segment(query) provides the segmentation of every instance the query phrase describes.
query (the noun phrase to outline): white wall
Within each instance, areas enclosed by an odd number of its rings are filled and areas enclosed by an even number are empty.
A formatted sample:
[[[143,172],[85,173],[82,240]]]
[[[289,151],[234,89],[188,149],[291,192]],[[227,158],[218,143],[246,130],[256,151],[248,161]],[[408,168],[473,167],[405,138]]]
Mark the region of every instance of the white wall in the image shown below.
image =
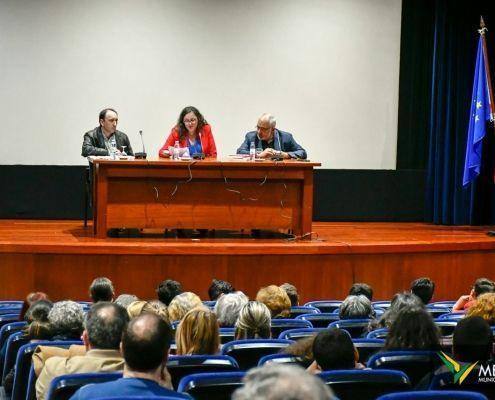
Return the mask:
[[[96,126],[99,109],[111,106],[119,111],[119,129],[128,134],[135,149],[139,151],[138,129],[144,130],[148,154],[155,155],[185,105],[196,105],[212,126],[220,156],[233,154],[247,131],[254,127],[258,116],[265,111],[275,113],[280,129],[294,133],[296,139],[307,149],[310,159],[322,161],[324,168],[395,169],[396,151],[401,8],[401,0],[121,0],[0,0],[0,164],[43,164],[74,165],[87,163],[80,155],[83,132]]]

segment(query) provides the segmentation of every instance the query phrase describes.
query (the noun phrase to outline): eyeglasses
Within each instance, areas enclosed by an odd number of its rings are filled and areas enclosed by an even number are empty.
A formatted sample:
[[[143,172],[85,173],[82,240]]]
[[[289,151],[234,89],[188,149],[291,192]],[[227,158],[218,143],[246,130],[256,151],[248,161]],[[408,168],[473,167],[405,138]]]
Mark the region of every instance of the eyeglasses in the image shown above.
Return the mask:
[[[267,127],[262,127],[258,125],[257,124],[256,129],[262,131],[267,131],[271,129],[271,126]]]
[[[192,118],[194,119],[187,119],[183,120],[184,124],[194,123],[198,121],[196,118]]]

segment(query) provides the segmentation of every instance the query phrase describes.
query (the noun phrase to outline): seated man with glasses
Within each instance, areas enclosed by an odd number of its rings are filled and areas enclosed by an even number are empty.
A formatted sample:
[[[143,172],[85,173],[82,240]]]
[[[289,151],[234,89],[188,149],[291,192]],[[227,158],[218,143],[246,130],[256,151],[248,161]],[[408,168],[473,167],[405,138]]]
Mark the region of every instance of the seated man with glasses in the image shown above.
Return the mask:
[[[293,159],[307,159],[306,151],[294,140],[292,134],[275,129],[276,121],[273,115],[265,113],[258,120],[256,131],[249,132],[245,135],[245,139],[241,146],[237,149],[237,154],[250,154],[251,143],[254,143],[257,158],[270,158]]]

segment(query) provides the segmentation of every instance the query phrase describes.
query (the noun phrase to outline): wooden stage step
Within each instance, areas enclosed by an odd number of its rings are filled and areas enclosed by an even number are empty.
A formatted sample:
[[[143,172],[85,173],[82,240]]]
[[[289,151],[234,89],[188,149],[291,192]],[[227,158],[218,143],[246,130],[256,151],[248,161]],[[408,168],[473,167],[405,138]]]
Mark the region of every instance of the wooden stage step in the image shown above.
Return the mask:
[[[142,238],[117,238],[97,239],[92,237],[92,227],[84,228],[80,221],[8,220],[0,220],[0,298],[22,298],[27,292],[35,290],[46,291],[54,299],[68,298],[87,299],[87,288],[94,277],[107,276],[114,281],[118,293],[133,293],[143,298],[153,298],[156,285],[161,279],[172,278],[181,281],[185,289],[196,292],[205,300],[208,286],[212,278],[226,279],[253,298],[258,288],[270,284],[293,283],[300,289],[302,301],[321,298],[344,298],[353,282],[367,282],[375,288],[376,299],[388,299],[396,292],[407,289],[411,280],[421,276],[429,276],[437,282],[436,300],[451,299],[468,292],[475,278],[482,276],[495,279],[495,239],[486,235],[489,227],[456,227],[409,223],[313,222],[314,239],[289,241],[282,238],[268,238],[254,239],[246,235],[187,239],[165,238],[159,232]]]

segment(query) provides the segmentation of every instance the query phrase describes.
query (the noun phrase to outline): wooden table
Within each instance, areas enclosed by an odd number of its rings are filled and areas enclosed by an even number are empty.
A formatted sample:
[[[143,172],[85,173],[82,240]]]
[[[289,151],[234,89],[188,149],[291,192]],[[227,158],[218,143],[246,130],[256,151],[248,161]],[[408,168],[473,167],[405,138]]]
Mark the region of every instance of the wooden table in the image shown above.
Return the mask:
[[[163,229],[198,229],[239,230],[244,229],[291,230],[297,235],[311,232],[313,195],[313,167],[322,165],[318,163],[298,161],[252,161],[236,159],[221,161],[212,159],[193,161],[151,160],[115,160],[90,158],[93,168],[93,202],[94,234],[100,238],[105,238],[110,228]]]

